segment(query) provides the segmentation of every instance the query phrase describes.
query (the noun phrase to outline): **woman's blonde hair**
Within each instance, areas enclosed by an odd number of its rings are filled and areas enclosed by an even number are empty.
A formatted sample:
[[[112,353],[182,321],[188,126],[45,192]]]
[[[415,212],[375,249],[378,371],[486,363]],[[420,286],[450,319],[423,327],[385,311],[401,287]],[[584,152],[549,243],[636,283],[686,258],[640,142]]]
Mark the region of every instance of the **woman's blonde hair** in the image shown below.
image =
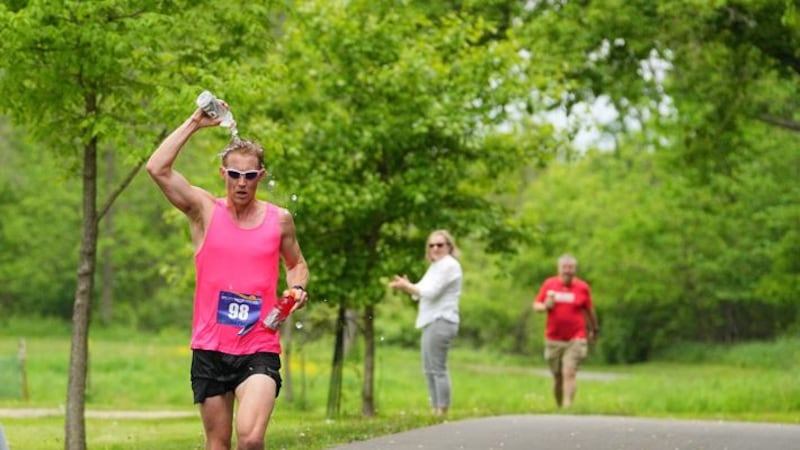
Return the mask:
[[[448,247],[448,253],[455,258],[459,259],[461,253],[449,231],[441,229],[431,232],[426,241],[425,246],[425,256],[426,260],[431,261],[430,254],[430,250],[429,246],[431,239],[435,236],[440,236],[444,238],[445,242]]]

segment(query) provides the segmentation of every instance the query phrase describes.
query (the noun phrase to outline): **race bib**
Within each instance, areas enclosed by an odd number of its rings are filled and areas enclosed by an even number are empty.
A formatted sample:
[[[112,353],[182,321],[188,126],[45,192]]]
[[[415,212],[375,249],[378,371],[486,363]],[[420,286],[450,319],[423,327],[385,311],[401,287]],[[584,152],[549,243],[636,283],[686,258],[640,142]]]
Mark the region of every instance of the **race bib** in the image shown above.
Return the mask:
[[[555,301],[561,303],[575,303],[576,297],[575,299],[575,294],[571,292],[558,292],[556,293],[555,294]]]
[[[219,295],[218,305],[217,322],[223,325],[230,325],[245,328],[257,322],[260,316],[261,311],[262,299],[260,295],[252,295],[221,291]]]

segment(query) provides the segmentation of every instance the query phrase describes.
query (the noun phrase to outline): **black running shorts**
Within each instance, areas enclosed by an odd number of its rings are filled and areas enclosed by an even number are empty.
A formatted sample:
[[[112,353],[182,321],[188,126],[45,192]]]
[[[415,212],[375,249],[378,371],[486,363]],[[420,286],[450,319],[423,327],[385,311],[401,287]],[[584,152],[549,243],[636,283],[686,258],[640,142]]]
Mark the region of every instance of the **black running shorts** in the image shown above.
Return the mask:
[[[276,381],[276,398],[281,388],[282,382],[279,370],[281,366],[280,357],[277,353],[263,352],[247,355],[232,355],[216,351],[202,350],[193,350],[191,369],[191,382],[195,404],[201,403],[207,398],[231,392],[249,376],[255,374],[266,374]]]

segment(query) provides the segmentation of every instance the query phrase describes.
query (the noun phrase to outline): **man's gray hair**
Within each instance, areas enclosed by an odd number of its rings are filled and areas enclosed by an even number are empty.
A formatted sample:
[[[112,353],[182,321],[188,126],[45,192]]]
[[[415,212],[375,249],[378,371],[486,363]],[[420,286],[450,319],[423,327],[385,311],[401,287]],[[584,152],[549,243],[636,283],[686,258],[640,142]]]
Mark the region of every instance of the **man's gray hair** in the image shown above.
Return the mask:
[[[577,267],[577,259],[573,256],[570,254],[562,254],[558,259],[558,265],[560,265],[565,262],[570,262],[576,265]]]

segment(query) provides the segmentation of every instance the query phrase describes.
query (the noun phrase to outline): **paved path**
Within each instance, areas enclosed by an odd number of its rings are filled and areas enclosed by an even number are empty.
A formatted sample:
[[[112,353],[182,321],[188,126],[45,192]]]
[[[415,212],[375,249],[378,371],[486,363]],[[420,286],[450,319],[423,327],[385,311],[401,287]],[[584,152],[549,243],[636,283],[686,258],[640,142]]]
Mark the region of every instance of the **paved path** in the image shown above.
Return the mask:
[[[800,450],[800,425],[650,419],[609,416],[528,415],[524,416],[503,416],[455,421],[337,447],[330,450],[418,450],[422,449],[441,450],[461,449],[472,450],[588,449],[597,450]]]

